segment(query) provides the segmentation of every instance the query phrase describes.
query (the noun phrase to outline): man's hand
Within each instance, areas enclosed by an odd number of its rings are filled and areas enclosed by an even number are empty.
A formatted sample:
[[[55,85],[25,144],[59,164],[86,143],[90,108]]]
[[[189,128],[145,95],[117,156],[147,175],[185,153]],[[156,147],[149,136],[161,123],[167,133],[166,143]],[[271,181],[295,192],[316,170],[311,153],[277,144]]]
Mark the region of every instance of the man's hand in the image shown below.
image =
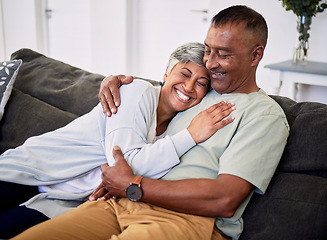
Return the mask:
[[[99,198],[106,200],[112,197],[126,197],[126,193],[125,191],[134,177],[133,171],[124,158],[122,153],[119,147],[116,145],[113,149],[113,156],[115,160],[115,166],[111,167],[106,164],[101,165],[102,177],[102,182],[96,190],[90,195],[89,200],[93,201]]]
[[[98,199],[99,198],[101,198],[103,200],[107,200],[112,197],[111,196],[107,189],[105,187],[104,183],[102,182],[93,192],[89,197],[89,198],[90,201],[94,201]]]
[[[119,87],[124,84],[128,84],[132,82],[134,77],[130,76],[118,75],[116,76],[109,76],[107,77],[101,82],[100,89],[98,96],[100,102],[102,106],[104,114],[109,117],[117,112],[117,108],[120,104],[120,100]]]

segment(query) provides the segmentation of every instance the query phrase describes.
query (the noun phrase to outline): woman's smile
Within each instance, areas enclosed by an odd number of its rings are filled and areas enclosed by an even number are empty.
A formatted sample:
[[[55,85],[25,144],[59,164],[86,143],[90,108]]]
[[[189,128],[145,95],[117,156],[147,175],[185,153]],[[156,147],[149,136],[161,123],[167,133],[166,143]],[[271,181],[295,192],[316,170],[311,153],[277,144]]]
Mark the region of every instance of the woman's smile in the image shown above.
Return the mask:
[[[175,92],[176,92],[178,97],[183,101],[185,102],[189,102],[191,99],[191,97],[186,95],[177,89],[175,87]]]

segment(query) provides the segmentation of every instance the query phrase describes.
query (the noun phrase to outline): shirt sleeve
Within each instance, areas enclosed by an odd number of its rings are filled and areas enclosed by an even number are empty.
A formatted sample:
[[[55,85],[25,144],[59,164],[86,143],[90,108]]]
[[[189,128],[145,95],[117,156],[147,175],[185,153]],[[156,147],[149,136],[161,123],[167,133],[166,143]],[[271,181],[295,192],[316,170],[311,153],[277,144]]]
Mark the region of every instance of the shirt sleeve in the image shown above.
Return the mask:
[[[109,165],[113,165],[114,161],[112,154],[112,149],[116,144],[120,147],[128,164],[132,167],[134,174],[152,178],[159,178],[166,174],[169,170],[180,162],[179,157],[196,144],[186,128],[172,136],[167,136],[152,143],[147,143],[147,136],[156,113],[157,105],[157,97],[154,91],[150,88],[140,91],[134,88],[134,97],[129,93],[130,89],[124,89],[121,93],[121,105],[114,117],[108,118],[106,123],[105,148],[107,158]]]
[[[286,144],[288,133],[288,129],[283,120],[277,115],[263,115],[255,117],[250,121],[240,127],[237,131],[230,144],[220,159],[220,169],[219,174],[231,174],[243,178],[255,186],[255,191],[261,194],[264,193],[276,169]]]

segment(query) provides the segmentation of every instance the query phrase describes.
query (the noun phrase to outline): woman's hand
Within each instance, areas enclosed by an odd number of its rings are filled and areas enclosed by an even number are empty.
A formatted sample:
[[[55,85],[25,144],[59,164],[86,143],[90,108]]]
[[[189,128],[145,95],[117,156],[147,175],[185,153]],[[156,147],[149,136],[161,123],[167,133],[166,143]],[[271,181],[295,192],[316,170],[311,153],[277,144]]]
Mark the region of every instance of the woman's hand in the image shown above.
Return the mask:
[[[98,96],[100,102],[102,106],[104,114],[109,117],[117,112],[117,108],[120,104],[120,98],[119,87],[124,84],[128,84],[132,82],[133,81],[133,77],[131,76],[117,75],[115,76],[109,76],[107,77],[101,82],[100,89]]]
[[[207,109],[199,113],[191,122],[188,128],[187,128],[190,133],[196,144],[200,143],[206,140],[214,134],[218,130],[230,123],[234,120],[234,117],[230,117],[226,118],[232,112],[235,110],[235,103],[228,103],[222,100],[222,102],[215,104]]]

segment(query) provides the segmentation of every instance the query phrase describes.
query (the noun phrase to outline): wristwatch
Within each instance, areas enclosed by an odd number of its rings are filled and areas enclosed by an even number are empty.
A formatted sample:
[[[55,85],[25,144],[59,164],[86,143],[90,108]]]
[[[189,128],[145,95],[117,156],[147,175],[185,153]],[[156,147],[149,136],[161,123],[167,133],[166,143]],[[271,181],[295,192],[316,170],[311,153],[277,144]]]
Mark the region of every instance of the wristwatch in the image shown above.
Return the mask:
[[[129,200],[136,202],[140,200],[142,196],[141,182],[143,178],[142,176],[135,176],[130,184],[130,186],[126,189],[126,193]]]

